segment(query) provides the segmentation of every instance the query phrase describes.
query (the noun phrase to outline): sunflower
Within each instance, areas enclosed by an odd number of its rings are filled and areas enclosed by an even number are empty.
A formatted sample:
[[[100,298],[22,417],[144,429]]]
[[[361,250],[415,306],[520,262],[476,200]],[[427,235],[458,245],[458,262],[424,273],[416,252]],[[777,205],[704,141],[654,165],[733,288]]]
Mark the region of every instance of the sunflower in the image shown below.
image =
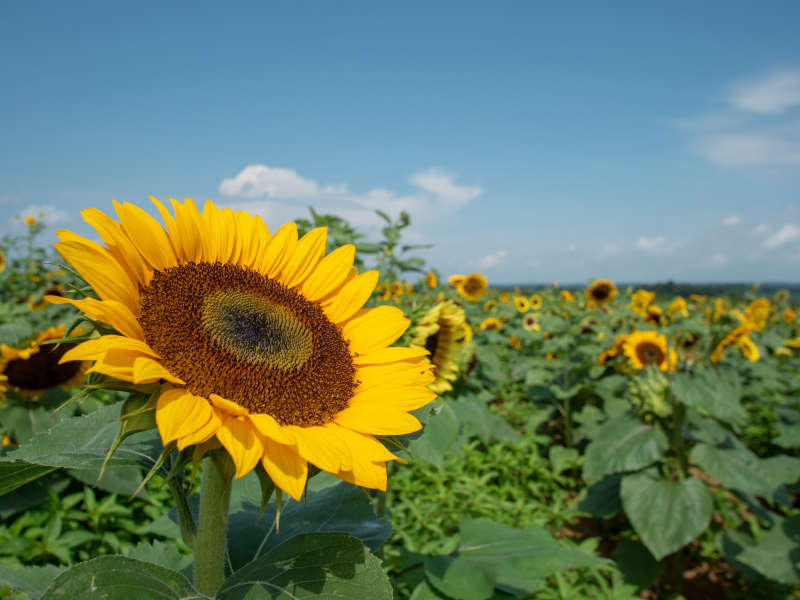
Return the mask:
[[[667,341],[665,336],[655,331],[633,331],[624,344],[624,353],[631,361],[635,369],[642,369],[646,365],[651,364],[664,371],[674,369],[677,359],[675,350],[671,348],[667,351]]]
[[[730,301],[724,298],[716,298],[714,301],[714,306],[711,318],[714,323],[723,315],[727,313],[730,309]]]
[[[90,370],[136,384],[162,382],[154,417],[162,442],[183,448],[220,444],[230,455],[240,478],[260,463],[276,485],[297,500],[305,488],[309,462],[341,479],[368,488],[386,489],[386,461],[397,460],[374,436],[411,433],[422,426],[408,411],[429,403],[436,395],[425,387],[434,379],[424,348],[389,347],[410,325],[400,309],[390,306],[362,309],[378,282],[377,270],[358,274],[353,265],[355,247],[348,244],[325,255],[327,229],[317,227],[298,240],[295,222],[284,224],[272,235],[260,217],[217,207],[208,200],[201,214],[189,198],[182,204],[172,201],[175,217],[158,200],[151,198],[166,223],[166,230],[139,206],[115,203],[118,222],[95,208],[82,211],[85,220],[96,229],[106,246],[61,229],[56,248],[100,297],[77,300],[48,297],[53,303],[71,303],[91,317],[114,327],[119,333],[91,339],[68,351],[61,360],[95,360]]]
[[[745,323],[738,326],[725,336],[716,347],[715,347],[710,356],[710,363],[718,363],[727,348],[737,343],[740,338],[749,334],[750,330],[749,325]]]
[[[604,365],[607,361],[624,353],[624,349],[629,337],[626,333],[616,336],[616,337],[613,345],[602,352],[598,357],[597,361],[598,365]]]
[[[783,358],[787,358],[792,356],[792,350],[789,348],[783,347],[779,347],[774,350],[774,355]]]
[[[515,350],[520,350],[521,346],[521,343],[520,339],[516,335],[512,333],[509,337],[509,346]]]
[[[574,302],[574,297],[571,293],[571,292],[565,289],[562,289],[559,294],[561,301],[569,303]]]
[[[509,294],[507,293],[502,293],[499,298],[500,302],[506,303],[509,302],[510,298]]]
[[[25,397],[37,397],[49,389],[56,387],[71,387],[80,383],[88,365],[82,361],[65,362],[61,360],[69,350],[75,347],[73,343],[50,344],[42,344],[47,340],[64,338],[65,328],[62,324],[44,330],[24,348],[14,348],[4,344],[0,345],[0,375],[5,380],[0,383],[0,388],[11,389]],[[80,334],[80,329],[73,333]]]
[[[696,347],[700,340],[700,336],[691,332],[687,332],[686,334],[680,337],[678,341],[678,345],[682,350],[686,351],[690,351]]]
[[[377,299],[380,301],[386,301],[391,299],[392,292],[392,288],[390,284],[385,282],[382,282],[377,286],[376,291],[379,292]]]
[[[0,272],[1,272],[5,269],[6,265],[6,260],[4,252],[0,248]]]
[[[800,337],[784,340],[783,345],[790,348],[794,348],[796,349],[800,348]]]
[[[676,320],[678,314],[686,319],[689,315],[686,300],[680,296],[676,296],[673,300],[666,311],[668,317],[672,320]]]
[[[632,297],[632,303],[630,307],[633,312],[646,317],[646,311],[649,305],[654,301],[655,293],[649,291],[644,289],[640,289],[635,292]]]
[[[473,302],[478,300],[488,289],[488,282],[485,276],[479,273],[472,273],[457,284],[456,289],[457,293],[466,299]]]
[[[794,323],[796,319],[796,311],[791,308],[785,308],[782,314],[782,317],[785,323],[790,324]]]
[[[526,297],[522,296],[514,296],[513,300],[516,308],[520,313],[525,313],[529,311],[531,306],[529,301]]]
[[[689,298],[692,302],[699,303],[704,303],[706,302],[708,298],[704,295],[694,294],[690,294]]]
[[[479,327],[481,330],[498,331],[502,326],[502,322],[498,319],[493,317],[489,317],[482,321]]]
[[[401,295],[405,293],[406,287],[403,282],[399,281],[392,282],[392,295],[396,297]]]
[[[607,280],[599,279],[594,281],[591,285],[586,288],[585,293],[587,301],[587,308],[592,308],[595,306],[601,307],[613,300],[617,293],[617,289],[613,282]]]
[[[748,335],[740,336],[736,343],[737,347],[746,359],[752,362],[756,362],[759,360],[760,354],[757,346],[756,346]]]
[[[646,307],[645,314],[643,315],[643,319],[648,322],[655,325],[660,325],[662,320],[663,312],[661,308],[657,305],[652,304]]]
[[[523,317],[523,328],[528,331],[538,331],[542,329],[535,314],[529,313]]]
[[[436,288],[438,284],[438,279],[436,275],[433,271],[429,271],[426,275],[426,283],[429,288]]]
[[[445,301],[434,306],[429,310],[425,314],[411,331],[411,340],[409,345],[413,348],[423,348],[429,352],[433,368],[433,374],[436,379],[427,386],[434,392],[441,393],[452,389],[451,382],[457,378],[459,370],[458,363],[464,346],[471,338],[471,330],[467,324],[463,308],[451,301]]]
[[[789,290],[785,289],[781,289],[776,292],[774,296],[775,303],[781,303],[785,302],[789,300],[791,294],[790,294]]]
[[[541,296],[537,294],[530,295],[530,306],[533,310],[537,310],[541,309],[542,305],[542,300]]]
[[[770,308],[771,308],[769,300],[765,298],[760,298],[751,302],[746,309],[746,321],[750,324],[751,328],[758,331],[763,330],[770,315]]]
[[[493,312],[497,309],[497,305],[498,305],[497,301],[493,299],[489,299],[491,300],[487,300],[484,304],[483,307],[486,312]]]
[[[458,274],[455,274],[448,277],[448,284],[454,287],[458,287],[466,278],[466,276]]]

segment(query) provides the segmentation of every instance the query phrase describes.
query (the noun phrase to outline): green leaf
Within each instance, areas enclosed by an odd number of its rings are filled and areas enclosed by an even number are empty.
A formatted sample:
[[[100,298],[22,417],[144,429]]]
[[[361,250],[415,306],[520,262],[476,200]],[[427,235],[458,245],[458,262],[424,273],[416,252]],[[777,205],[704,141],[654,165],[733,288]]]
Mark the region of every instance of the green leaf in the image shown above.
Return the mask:
[[[446,596],[443,595],[430,585],[430,584],[427,580],[423,580],[415,587],[410,597],[410,600],[448,600]]]
[[[780,434],[772,440],[775,444],[788,449],[796,448],[800,447],[800,423],[796,423],[791,425],[780,425],[779,428]]]
[[[559,474],[565,470],[573,467],[578,463],[579,453],[575,448],[566,448],[559,445],[555,445],[550,447],[548,454],[549,459],[555,474]]]
[[[216,600],[242,600],[246,598],[268,598],[272,600],[301,600],[307,598],[368,598],[372,600],[392,600],[392,587],[377,558],[368,552],[360,541],[344,533],[318,533],[298,535],[271,550],[231,575],[222,585],[216,596]],[[250,596],[251,590],[264,593]]]
[[[586,482],[590,484],[600,480],[604,475],[619,472],[639,470],[660,459],[667,447],[668,441],[663,431],[641,423],[632,416],[626,414],[606,422],[596,433],[596,436],[586,448],[583,467],[583,476]]]
[[[261,548],[261,552],[271,549],[302,533],[333,532],[345,532],[360,540],[371,549],[376,550],[384,544],[393,531],[389,520],[377,518],[369,500],[362,490],[346,482],[341,482],[315,492],[309,490],[301,502],[286,501],[282,507],[280,529],[278,534],[273,528],[276,505],[273,500],[262,514],[260,510],[261,496],[260,487],[254,474],[234,482],[232,511],[240,510],[230,515],[228,534],[230,558],[234,568],[240,568],[255,558],[257,549]],[[245,494],[241,490],[243,485],[248,488]]]
[[[0,565],[0,582],[9,585],[12,589],[25,594],[33,599],[39,598],[55,578],[67,568],[53,565],[30,567],[13,567],[5,565]]]
[[[678,400],[686,405],[703,411],[722,422],[736,425],[743,424],[747,418],[747,412],[740,403],[741,391],[741,384],[738,373],[732,368],[725,366],[721,366],[713,369],[703,370],[693,373],[677,373],[672,383],[672,390]]]
[[[151,543],[147,542],[142,542],[131,548],[126,553],[127,557],[158,565],[173,570],[182,571],[192,564],[193,561],[192,556],[182,554],[174,544],[167,544],[159,540],[155,540]]]
[[[437,414],[432,415],[426,422],[422,435],[409,443],[408,449],[413,457],[421,459],[441,468],[446,454],[457,440],[461,426],[458,418],[449,404],[445,403]]]
[[[450,597],[465,600],[484,600],[491,597],[495,587],[496,577],[491,569],[476,568],[472,562],[449,556],[430,556],[425,559],[425,569],[428,581],[438,590]]]
[[[179,573],[162,567],[135,559],[118,556],[104,556],[73,566],[58,576],[45,591],[40,600],[74,600],[78,597],[82,600],[143,600],[198,599],[204,597],[196,592],[187,579]]]
[[[612,475],[608,475],[588,488],[584,499],[579,502],[578,509],[599,518],[609,518],[623,511],[620,495],[620,490],[621,480],[623,476],[620,472]]]
[[[703,470],[721,482],[724,487],[767,498],[771,498],[776,485],[765,473],[759,457],[745,448],[740,448],[736,450],[728,449],[721,449],[701,442],[693,448],[689,458]]]
[[[662,573],[662,566],[650,553],[647,549],[640,544],[629,540],[623,540],[614,551],[613,558],[617,567],[622,573],[626,583],[634,584],[639,588],[650,588]]]
[[[713,499],[705,484],[698,479],[690,477],[678,482],[664,479],[656,479],[648,472],[626,475],[622,480],[620,492],[624,509],[634,529],[644,544],[657,560],[679,549],[700,535],[709,526],[713,505]]]
[[[461,399],[448,403],[462,423],[464,432],[477,435],[485,442],[493,440],[504,442],[517,442],[522,438],[521,434],[507,423],[504,419],[492,413],[486,403],[480,398],[474,397],[470,399]]]
[[[728,560],[746,565],[764,576],[779,582],[790,585],[800,584],[800,514],[784,519],[777,519],[771,530],[764,535],[757,543],[749,536],[724,534],[722,544],[723,552]]]
[[[0,462],[0,495],[8,493],[55,470],[56,467],[43,466],[21,462]]]

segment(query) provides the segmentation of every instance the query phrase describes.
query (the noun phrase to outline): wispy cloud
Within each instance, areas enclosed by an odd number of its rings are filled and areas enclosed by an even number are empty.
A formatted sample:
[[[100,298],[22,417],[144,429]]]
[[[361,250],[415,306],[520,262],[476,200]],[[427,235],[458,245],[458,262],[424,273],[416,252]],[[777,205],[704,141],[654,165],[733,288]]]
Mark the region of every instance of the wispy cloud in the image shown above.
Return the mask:
[[[718,165],[730,167],[800,165],[800,139],[783,138],[776,135],[764,133],[732,133],[703,136],[692,145],[697,153]]]
[[[769,231],[769,226],[766,224],[762,223],[760,224],[754,228],[753,232],[757,234],[763,234]]]
[[[734,215],[723,218],[722,225],[728,227],[737,225],[741,223],[741,218],[737,215]]]
[[[16,216],[20,222],[24,221],[25,217],[32,216],[38,221],[50,228],[66,224],[72,221],[70,214],[52,204],[35,204],[28,206],[19,212]]]
[[[498,265],[503,262],[507,255],[507,250],[500,250],[481,258],[475,262],[476,266],[480,269],[489,269]]]
[[[645,252],[652,253],[659,253],[665,251],[668,247],[668,240],[663,236],[659,235],[652,237],[647,237],[643,236],[638,238],[635,243],[636,248]]]
[[[798,227],[793,224],[786,224],[780,228],[777,232],[773,234],[763,242],[763,246],[768,249],[772,249],[800,239],[800,227]]]
[[[729,96],[730,103],[738,109],[763,114],[773,114],[780,113],[791,107],[800,105],[800,69],[783,69],[752,80],[740,82],[732,86]]]
[[[725,253],[717,252],[711,255],[709,262],[709,265],[713,267],[718,267],[725,266],[728,262],[728,257]]]

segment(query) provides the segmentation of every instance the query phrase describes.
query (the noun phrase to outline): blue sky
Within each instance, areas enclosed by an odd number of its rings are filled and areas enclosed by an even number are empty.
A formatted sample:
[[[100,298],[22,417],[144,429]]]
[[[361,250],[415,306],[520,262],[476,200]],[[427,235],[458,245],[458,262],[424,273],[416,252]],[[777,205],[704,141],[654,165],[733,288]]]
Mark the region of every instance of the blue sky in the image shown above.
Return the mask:
[[[492,282],[581,282],[594,276],[630,281],[798,281],[800,260],[800,2],[570,3],[496,2],[296,2],[179,3],[29,2],[0,5],[0,153],[0,206],[8,229],[22,227],[17,216],[44,211],[49,224],[89,234],[77,211],[88,206],[110,209],[109,197],[148,205],[147,195],[189,197],[259,212],[272,227],[306,213],[306,205],[342,215],[373,236],[377,222],[371,210],[410,211],[414,222],[408,241],[437,243],[424,257],[443,273],[484,271]]]

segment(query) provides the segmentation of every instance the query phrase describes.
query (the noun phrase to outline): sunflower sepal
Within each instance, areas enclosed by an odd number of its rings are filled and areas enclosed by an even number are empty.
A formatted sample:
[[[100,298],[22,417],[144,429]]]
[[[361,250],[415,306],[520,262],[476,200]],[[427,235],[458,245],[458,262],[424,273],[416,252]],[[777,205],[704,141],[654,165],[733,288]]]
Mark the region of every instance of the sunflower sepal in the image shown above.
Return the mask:
[[[100,470],[97,481],[99,482],[103,476],[107,465],[120,445],[126,438],[135,433],[152,429],[156,427],[155,416],[155,409],[158,393],[147,396],[132,393],[123,403],[120,413],[120,424],[115,437],[106,453],[105,458]]]
[[[141,491],[147,483],[162,467],[170,455],[176,448],[176,442],[173,441],[167,444],[163,449],[156,461],[137,487],[133,494],[131,495],[130,499],[135,498]]]

